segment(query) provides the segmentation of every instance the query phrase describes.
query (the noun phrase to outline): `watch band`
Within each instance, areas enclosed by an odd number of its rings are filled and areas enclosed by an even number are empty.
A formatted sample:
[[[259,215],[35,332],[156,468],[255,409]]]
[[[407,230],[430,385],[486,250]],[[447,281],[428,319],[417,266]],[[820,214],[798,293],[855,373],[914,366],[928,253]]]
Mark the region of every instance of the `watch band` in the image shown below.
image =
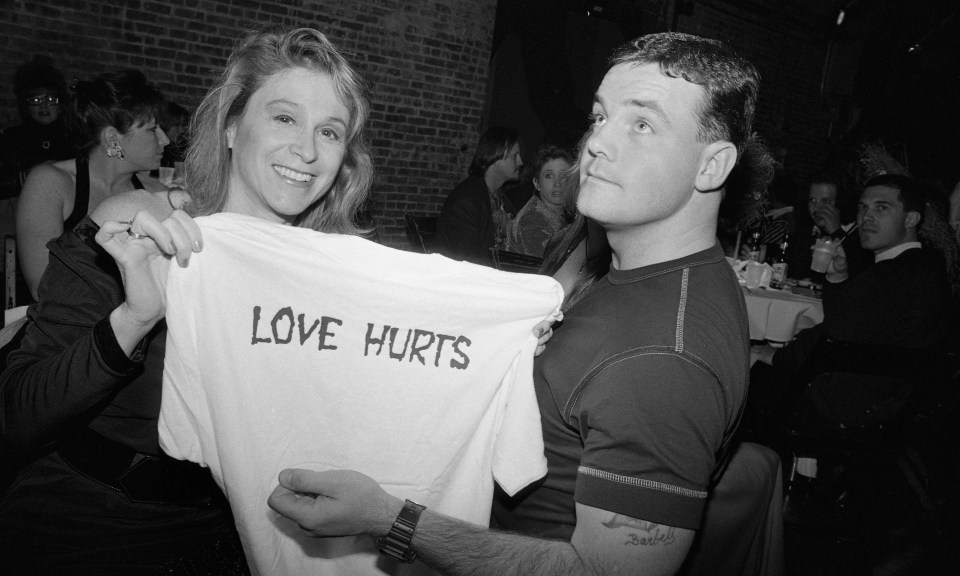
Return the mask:
[[[411,564],[416,558],[416,553],[411,546],[411,541],[421,513],[426,507],[407,499],[403,507],[390,530],[386,535],[377,538],[377,547],[381,553],[398,561]]]

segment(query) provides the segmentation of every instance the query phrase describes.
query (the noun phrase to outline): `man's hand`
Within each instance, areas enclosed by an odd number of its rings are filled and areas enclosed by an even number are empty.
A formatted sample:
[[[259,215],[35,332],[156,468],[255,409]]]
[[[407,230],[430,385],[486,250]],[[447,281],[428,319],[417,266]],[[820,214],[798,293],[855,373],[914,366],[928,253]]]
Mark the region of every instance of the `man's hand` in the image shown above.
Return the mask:
[[[833,235],[841,228],[840,219],[840,211],[835,206],[829,205],[823,205],[814,212],[813,219],[818,228],[827,233]]]
[[[533,330],[534,335],[538,337],[538,344],[535,352],[535,356],[539,356],[545,349],[547,343],[553,335],[552,324],[554,322],[548,319],[541,322],[536,325]]]
[[[304,530],[315,536],[343,536],[363,534],[375,537],[388,533],[403,506],[403,501],[385,492],[375,480],[359,472],[340,470],[318,472],[300,469],[285,469],[279,473],[279,485],[268,498],[268,505],[276,512],[294,521]]]
[[[848,275],[848,264],[845,252],[842,246],[838,245],[835,250],[834,255],[827,267],[826,276],[826,281],[833,283],[838,283],[847,279]]]

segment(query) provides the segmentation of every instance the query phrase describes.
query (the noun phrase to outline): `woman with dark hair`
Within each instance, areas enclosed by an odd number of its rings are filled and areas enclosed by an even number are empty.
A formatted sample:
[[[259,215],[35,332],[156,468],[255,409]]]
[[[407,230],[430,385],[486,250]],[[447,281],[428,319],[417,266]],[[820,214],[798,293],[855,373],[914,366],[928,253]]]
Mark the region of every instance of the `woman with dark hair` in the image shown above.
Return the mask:
[[[437,240],[439,251],[450,258],[492,266],[491,249],[504,248],[510,216],[505,209],[501,188],[507,182],[516,180],[519,176],[523,163],[520,153],[520,137],[518,132],[510,128],[496,126],[490,128],[481,136],[469,170],[469,177],[455,188],[445,201],[438,222]]]
[[[0,131],[0,198],[10,198],[19,196],[27,171],[41,162],[71,158],[76,152],[68,136],[66,114],[69,110],[67,87],[61,72],[49,61],[41,57],[36,57],[17,69],[13,82],[18,111],[23,122],[19,125]]]
[[[166,337],[165,310],[160,287],[146,269],[167,267],[173,255],[181,266],[203,245],[200,230],[191,217],[229,212],[331,233],[358,234],[354,217],[366,197],[372,181],[372,166],[362,133],[369,109],[364,81],[322,33],[310,29],[274,30],[246,34],[230,55],[225,70],[197,109],[187,159],[185,192],[135,190],[110,197],[50,246],[51,263],[40,284],[40,302],[31,308],[23,345],[9,356],[8,367],[0,378],[0,445],[29,458],[0,504],[0,546],[5,570],[18,574],[243,574],[247,571],[230,511],[207,469],[165,456],[160,447],[158,428]],[[104,137],[128,149],[121,130]]]
[[[138,178],[137,172],[158,169],[164,148],[170,141],[157,123],[164,104],[163,96],[139,71],[126,70],[99,76],[91,81],[78,82],[76,86],[78,155],[74,158],[36,166],[29,174],[24,185],[17,210],[17,243],[19,263],[32,298],[38,298],[38,286],[48,261],[47,243],[75,225],[101,202],[112,195],[137,189],[164,191],[164,187],[155,180]]]

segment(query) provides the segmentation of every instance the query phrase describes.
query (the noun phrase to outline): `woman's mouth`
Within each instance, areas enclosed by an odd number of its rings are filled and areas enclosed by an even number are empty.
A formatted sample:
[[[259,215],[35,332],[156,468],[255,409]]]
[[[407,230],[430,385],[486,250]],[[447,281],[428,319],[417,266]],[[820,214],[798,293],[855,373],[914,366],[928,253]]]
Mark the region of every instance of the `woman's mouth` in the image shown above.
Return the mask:
[[[299,182],[310,182],[314,177],[314,175],[300,172],[283,166],[275,165],[272,167],[279,175],[287,179]]]

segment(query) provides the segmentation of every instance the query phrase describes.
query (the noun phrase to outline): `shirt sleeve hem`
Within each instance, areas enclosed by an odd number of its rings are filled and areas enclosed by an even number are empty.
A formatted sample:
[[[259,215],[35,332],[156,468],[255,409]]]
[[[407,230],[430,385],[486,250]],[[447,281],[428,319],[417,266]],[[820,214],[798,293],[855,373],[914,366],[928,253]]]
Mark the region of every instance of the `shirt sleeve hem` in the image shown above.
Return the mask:
[[[102,361],[107,368],[118,374],[126,373],[140,367],[144,356],[145,340],[140,341],[129,359],[117,341],[108,316],[99,321],[94,325],[93,334],[94,345]]]
[[[693,530],[699,529],[706,500],[706,496],[698,497],[679,494],[661,489],[636,485],[631,485],[586,474],[581,471],[578,475],[574,498],[578,503],[635,518],[668,526]]]

